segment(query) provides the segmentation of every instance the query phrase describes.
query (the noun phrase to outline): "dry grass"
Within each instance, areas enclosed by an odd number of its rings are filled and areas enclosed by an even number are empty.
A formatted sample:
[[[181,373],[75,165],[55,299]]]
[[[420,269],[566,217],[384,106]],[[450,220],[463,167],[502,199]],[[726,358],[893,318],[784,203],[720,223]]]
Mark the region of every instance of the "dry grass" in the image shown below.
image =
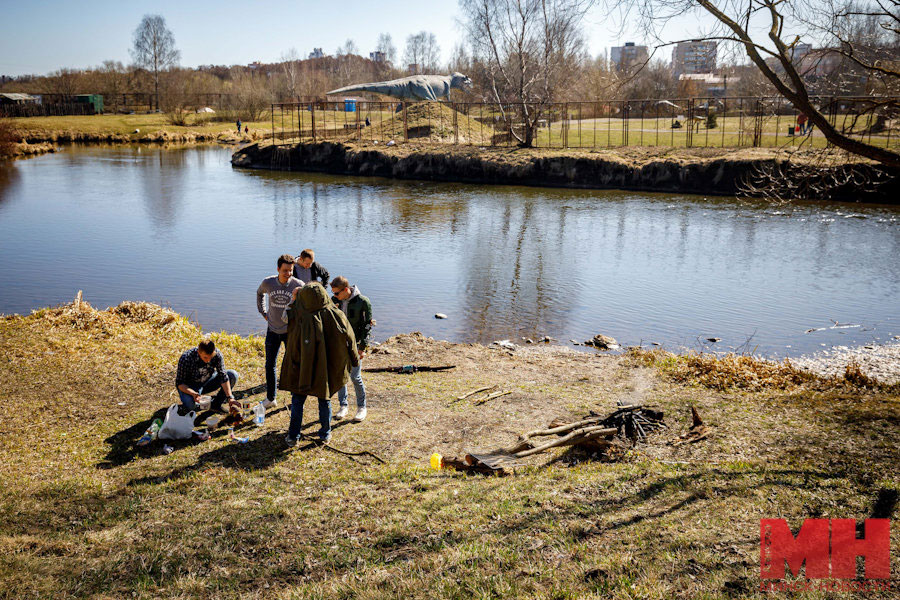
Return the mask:
[[[364,140],[393,140],[398,143],[404,141],[407,131],[410,141],[417,142],[449,144],[458,141],[459,144],[490,145],[492,137],[491,128],[482,126],[478,121],[454,110],[443,103],[419,102],[408,106],[401,112],[373,121],[371,128],[364,129],[361,133]],[[345,137],[347,142],[355,141],[357,135],[355,131]]]
[[[689,352],[684,354],[675,354],[659,349],[632,348],[627,351],[628,356],[644,365],[657,367],[673,381],[684,385],[699,385],[716,390],[730,390],[734,389],[755,391],[778,390],[845,388],[852,390],[878,389],[897,392],[900,386],[884,384],[865,374],[857,363],[848,364],[843,377],[826,377],[795,367],[788,358],[779,363],[747,355],[730,353],[723,355],[708,353]]]
[[[196,343],[202,333],[184,318],[152,305],[133,303],[102,311],[71,305],[0,319],[0,342],[5,360],[0,380],[0,598],[624,598],[758,597],[758,519],[777,516],[796,524],[808,516],[864,518],[900,485],[896,439],[900,418],[899,396],[875,388],[721,390],[673,382],[637,360],[550,348],[509,351],[432,340],[417,334],[392,337],[366,365],[457,364],[451,373],[367,374],[371,416],[363,423],[337,426],[332,443],[347,450],[369,449],[390,461],[383,466],[306,446],[288,452],[281,442],[288,418],[283,408],[270,413],[263,428],[242,428],[250,443],[233,445],[220,433],[207,442],[178,444],[170,456],[154,447],[139,453],[132,446],[152,417],[171,402],[175,364],[180,351]],[[515,476],[499,479],[430,471],[425,466],[432,451],[451,454],[509,443],[522,431],[555,419],[611,409],[617,401],[653,404],[664,410],[670,429],[631,450],[623,462],[601,465],[569,451],[537,456]],[[228,366],[241,372],[240,390],[262,382],[263,349],[261,339],[214,333]],[[678,447],[668,444],[688,427],[690,405],[697,406],[713,434],[705,442]],[[454,399],[472,389],[496,384],[514,393],[481,405]],[[892,537],[893,573],[900,572],[900,534]],[[315,416],[307,408],[307,427],[314,428]]]

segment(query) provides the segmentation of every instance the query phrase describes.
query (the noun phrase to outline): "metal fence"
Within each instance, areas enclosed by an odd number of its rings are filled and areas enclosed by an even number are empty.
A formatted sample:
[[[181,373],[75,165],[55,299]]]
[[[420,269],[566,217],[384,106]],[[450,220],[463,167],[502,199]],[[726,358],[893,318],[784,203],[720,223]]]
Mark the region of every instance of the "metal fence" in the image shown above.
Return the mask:
[[[58,102],[54,103],[42,103],[0,104],[0,116],[5,117],[29,117],[52,116],[81,115],[88,115],[93,114],[93,109],[91,105],[86,103],[66,102]]]
[[[526,137],[526,114],[532,127],[535,148],[596,148],[632,146],[711,147],[826,147],[828,141],[786,100],[779,97],[697,97],[691,98],[574,102],[523,106],[488,103],[382,102],[353,99],[338,101],[322,100],[272,104],[270,137],[276,146],[312,141],[399,143],[412,141],[477,146],[516,146]],[[839,131],[870,144],[886,147],[900,146],[900,98],[864,97],[815,98],[815,105]]]

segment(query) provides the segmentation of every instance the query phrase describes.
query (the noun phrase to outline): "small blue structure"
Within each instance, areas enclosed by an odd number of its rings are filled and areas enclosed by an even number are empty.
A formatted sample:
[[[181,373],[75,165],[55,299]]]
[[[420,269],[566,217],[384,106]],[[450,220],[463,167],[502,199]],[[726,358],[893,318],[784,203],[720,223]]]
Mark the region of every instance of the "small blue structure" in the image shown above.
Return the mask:
[[[344,112],[356,112],[356,99],[350,99],[344,98]]]

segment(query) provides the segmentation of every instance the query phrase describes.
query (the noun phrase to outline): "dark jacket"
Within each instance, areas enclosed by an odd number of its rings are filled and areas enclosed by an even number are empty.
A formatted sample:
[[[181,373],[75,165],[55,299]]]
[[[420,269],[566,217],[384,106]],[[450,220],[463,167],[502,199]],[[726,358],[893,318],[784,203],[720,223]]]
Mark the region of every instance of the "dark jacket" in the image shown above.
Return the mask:
[[[352,327],[356,338],[357,346],[360,350],[364,350],[368,347],[373,318],[371,301],[365,296],[360,294],[357,286],[353,286],[351,296],[347,302],[347,308],[345,312]],[[331,299],[335,306],[342,308],[342,302],[332,295]]]
[[[359,365],[355,336],[345,314],[331,303],[323,286],[317,282],[310,282],[300,289],[296,299],[287,310],[288,330],[285,356],[282,365],[279,389],[320,398],[328,398],[345,386],[349,378],[349,367]]]
[[[321,264],[314,260],[310,267],[310,281],[321,281],[323,286],[328,286],[329,282],[329,273]],[[297,266],[295,264],[294,271],[294,276],[299,278],[299,271]],[[304,281],[305,284],[310,282]]]

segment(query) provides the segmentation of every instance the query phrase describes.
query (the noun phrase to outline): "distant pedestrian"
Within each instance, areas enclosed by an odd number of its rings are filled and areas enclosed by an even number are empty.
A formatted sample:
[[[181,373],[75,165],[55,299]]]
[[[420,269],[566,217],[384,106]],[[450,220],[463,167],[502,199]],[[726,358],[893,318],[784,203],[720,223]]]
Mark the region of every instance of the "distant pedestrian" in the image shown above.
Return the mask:
[[[249,126],[245,126],[244,128],[244,132],[245,134],[249,134]]]
[[[799,133],[802,135],[806,133],[806,127],[808,119],[807,115],[801,112],[797,117],[797,121],[799,128]]]
[[[240,118],[238,118],[236,122],[237,128],[237,133],[239,134],[241,133],[242,125]]]
[[[365,120],[365,126],[368,127],[371,125],[369,117],[367,116]]]

